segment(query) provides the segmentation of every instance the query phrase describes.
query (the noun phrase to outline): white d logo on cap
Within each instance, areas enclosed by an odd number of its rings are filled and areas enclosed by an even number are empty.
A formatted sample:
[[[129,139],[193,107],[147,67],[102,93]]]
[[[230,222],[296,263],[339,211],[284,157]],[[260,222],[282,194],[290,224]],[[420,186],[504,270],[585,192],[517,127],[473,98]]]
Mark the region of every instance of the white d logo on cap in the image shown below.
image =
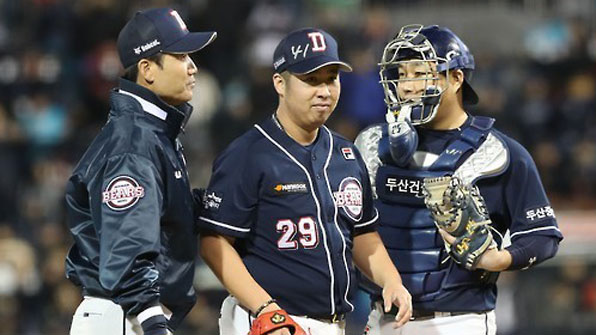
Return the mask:
[[[324,37],[322,33],[318,32],[310,32],[312,33],[308,33],[308,37],[310,38],[312,42],[312,46],[311,50],[314,52],[321,52],[326,50],[326,45]]]

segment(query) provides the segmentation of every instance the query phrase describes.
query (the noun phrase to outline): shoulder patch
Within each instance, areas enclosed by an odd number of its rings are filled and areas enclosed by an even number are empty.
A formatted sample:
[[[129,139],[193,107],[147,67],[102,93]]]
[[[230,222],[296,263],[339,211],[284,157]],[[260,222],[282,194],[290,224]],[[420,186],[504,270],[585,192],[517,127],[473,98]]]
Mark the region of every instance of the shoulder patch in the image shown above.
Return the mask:
[[[108,184],[108,185],[102,194],[102,203],[106,204],[111,209],[117,211],[121,211],[132,207],[138,202],[140,198],[144,197],[145,193],[144,187],[139,184],[134,178],[124,175],[113,178]]]

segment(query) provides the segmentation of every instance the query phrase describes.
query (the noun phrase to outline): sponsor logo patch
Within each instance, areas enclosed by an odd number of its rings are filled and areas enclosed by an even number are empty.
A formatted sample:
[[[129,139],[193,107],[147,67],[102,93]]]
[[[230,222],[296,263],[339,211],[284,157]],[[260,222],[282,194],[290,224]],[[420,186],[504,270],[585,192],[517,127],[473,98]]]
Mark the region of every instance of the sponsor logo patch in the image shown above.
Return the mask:
[[[353,152],[352,148],[348,147],[343,147],[345,148],[341,148],[341,151],[343,155],[346,160],[355,160],[355,156]]]
[[[103,203],[113,210],[120,211],[127,209],[133,206],[138,202],[140,198],[143,198],[145,194],[144,187],[139,184],[134,178],[127,176],[119,176],[112,179],[102,194],[102,203]]]
[[[359,221],[362,217],[362,204],[363,202],[362,187],[358,179],[351,177],[347,177],[342,180],[339,186],[339,190],[333,193],[336,205],[341,208],[343,208],[346,214],[355,221]]]
[[[296,193],[308,193],[308,189],[305,183],[279,183],[273,187],[274,194],[278,195],[282,195]]]
[[[218,196],[215,192],[211,191],[211,192],[208,191],[203,200],[203,205],[205,209],[213,209],[218,210],[222,201],[222,196]]]

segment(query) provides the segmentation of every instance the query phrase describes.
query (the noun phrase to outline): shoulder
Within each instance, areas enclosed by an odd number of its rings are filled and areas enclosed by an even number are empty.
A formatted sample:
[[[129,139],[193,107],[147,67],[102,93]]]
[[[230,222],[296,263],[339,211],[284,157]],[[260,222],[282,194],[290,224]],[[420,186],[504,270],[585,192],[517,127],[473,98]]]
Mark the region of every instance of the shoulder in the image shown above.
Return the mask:
[[[214,165],[219,165],[226,161],[245,162],[258,153],[268,150],[266,147],[269,142],[266,139],[254,125],[253,127],[231,142],[219,155],[215,160]]]
[[[160,135],[153,130],[143,126],[139,118],[131,115],[121,115],[110,120],[104,129],[107,145],[112,155],[129,154],[134,154],[144,156],[151,159],[159,147],[160,149],[167,141],[160,140]]]
[[[387,123],[376,123],[378,124],[373,124],[368,126],[362,130],[360,132],[357,136],[355,140],[356,145],[358,146],[358,143],[364,140],[376,139],[377,141],[381,138],[383,130],[383,126],[387,125],[385,124]]]
[[[493,128],[490,132],[494,135],[504,143],[509,153],[510,165],[515,166],[535,166],[533,159],[527,149],[523,146],[516,140],[510,137],[497,129]]]

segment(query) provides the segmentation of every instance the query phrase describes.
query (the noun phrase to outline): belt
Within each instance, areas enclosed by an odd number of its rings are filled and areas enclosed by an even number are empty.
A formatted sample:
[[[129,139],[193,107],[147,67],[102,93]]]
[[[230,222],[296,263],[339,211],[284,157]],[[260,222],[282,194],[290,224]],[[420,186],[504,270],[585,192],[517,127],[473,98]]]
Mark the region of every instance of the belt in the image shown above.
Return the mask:
[[[332,323],[338,323],[344,321],[346,317],[346,313],[335,313],[337,314],[328,315],[310,316],[306,316],[309,318]]]
[[[418,321],[425,320],[442,317],[458,316],[468,314],[482,314],[486,311],[478,312],[471,312],[467,311],[457,312],[447,312],[431,311],[417,310],[413,310],[412,315],[410,319],[411,321],[418,320]]]
[[[435,311],[419,310],[412,310],[412,315],[409,321],[413,321],[415,320],[419,321],[432,319],[442,317],[458,316],[468,314],[483,314],[490,311],[489,310],[483,311],[468,311],[446,312]],[[398,313],[398,309],[394,304],[390,312],[384,313],[386,317],[393,317]],[[382,311],[382,303],[377,302],[381,309]]]

